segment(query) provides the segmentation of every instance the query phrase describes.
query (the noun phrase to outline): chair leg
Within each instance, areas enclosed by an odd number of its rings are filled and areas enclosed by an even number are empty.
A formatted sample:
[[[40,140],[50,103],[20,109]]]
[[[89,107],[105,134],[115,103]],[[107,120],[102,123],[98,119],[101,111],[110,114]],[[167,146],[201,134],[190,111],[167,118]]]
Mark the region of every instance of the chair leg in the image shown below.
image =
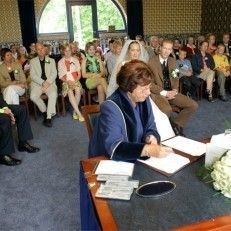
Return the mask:
[[[86,103],[86,93],[84,91],[81,96],[83,99],[83,104],[85,107]]]
[[[61,95],[62,109],[62,115],[65,116],[66,114],[65,103],[65,99],[63,95]]]
[[[60,115],[60,111],[59,106],[58,99],[57,97],[56,105],[57,115],[61,116]]]
[[[91,95],[88,91],[88,104],[91,105]]]
[[[34,119],[37,120],[37,107],[35,103],[33,101],[34,114]]]

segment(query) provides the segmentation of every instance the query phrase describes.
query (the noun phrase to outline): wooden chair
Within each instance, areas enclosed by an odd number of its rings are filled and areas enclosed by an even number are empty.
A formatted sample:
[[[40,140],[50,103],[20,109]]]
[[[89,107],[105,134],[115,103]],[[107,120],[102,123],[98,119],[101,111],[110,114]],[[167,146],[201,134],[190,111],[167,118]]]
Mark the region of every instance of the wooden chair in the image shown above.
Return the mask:
[[[34,102],[33,104],[34,110],[34,117],[36,121],[38,116],[37,110],[37,106]],[[58,103],[58,99],[57,98],[56,105],[57,114],[60,115],[60,112]],[[48,100],[48,96],[46,94],[42,94],[41,97],[42,100]],[[65,107],[63,104],[62,107],[64,106]]]
[[[25,105],[27,111],[29,116],[29,109],[28,102],[30,98],[27,90],[24,95],[20,96],[19,99],[20,105],[21,103],[25,104]]]
[[[61,108],[62,116],[65,116],[66,114],[65,99],[65,98],[61,92],[60,92],[58,96],[58,100],[57,98],[58,101],[60,97],[61,103]],[[86,94],[84,88],[83,91],[81,95],[81,99],[84,106],[87,104],[86,101]],[[60,106],[59,102],[58,105],[59,106]]]
[[[204,87],[204,82],[206,81],[202,81],[200,86],[197,88],[196,92],[197,100],[201,100],[202,98]],[[183,94],[183,84],[180,80],[179,83],[179,92]]]
[[[87,90],[88,102],[89,105],[93,104],[92,103],[92,96],[95,96],[93,95],[97,96],[98,94],[98,93],[97,89],[93,89],[91,90]]]
[[[99,115],[100,110],[100,106],[98,104],[94,105],[86,105],[81,107],[83,116],[85,120],[85,123],[89,138],[90,139],[92,135],[93,129],[93,127],[92,129],[94,123],[93,119],[93,115],[95,115],[95,117],[98,113]]]

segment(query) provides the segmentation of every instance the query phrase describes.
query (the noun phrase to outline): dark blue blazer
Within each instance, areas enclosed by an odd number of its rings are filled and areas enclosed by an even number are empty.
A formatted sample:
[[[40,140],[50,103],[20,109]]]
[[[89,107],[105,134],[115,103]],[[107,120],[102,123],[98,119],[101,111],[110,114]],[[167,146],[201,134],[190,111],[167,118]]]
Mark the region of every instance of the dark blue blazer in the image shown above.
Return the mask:
[[[192,57],[192,62],[191,60],[193,72],[196,76],[200,75],[201,71],[202,68],[203,70],[203,58],[201,53],[200,51],[198,52],[194,55]],[[206,53],[205,60],[206,63],[208,67],[212,70],[215,68],[215,64],[213,58],[210,54]]]
[[[117,89],[101,106],[100,111],[100,115],[96,124],[93,130],[93,134],[89,144],[89,156],[91,157],[101,155],[105,155],[110,157],[111,159],[135,162],[140,156],[143,148],[145,144],[145,138],[149,135],[154,135],[157,139],[158,142],[160,142],[160,136],[157,130],[149,98],[143,102],[138,104],[143,131],[142,139],[138,141],[137,132],[137,127],[134,110],[129,100],[121,90]]]

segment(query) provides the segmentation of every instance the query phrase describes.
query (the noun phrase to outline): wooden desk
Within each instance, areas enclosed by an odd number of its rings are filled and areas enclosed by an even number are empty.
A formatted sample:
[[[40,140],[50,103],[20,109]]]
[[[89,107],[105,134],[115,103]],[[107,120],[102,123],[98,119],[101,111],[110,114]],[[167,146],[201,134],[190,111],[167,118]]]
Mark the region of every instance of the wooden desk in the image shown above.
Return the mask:
[[[92,172],[94,172],[94,169],[99,160],[105,159],[105,157],[97,157],[81,161],[81,166],[83,170],[86,180],[88,184],[93,204],[98,217],[99,222],[101,226],[102,230],[111,230],[109,231],[119,230],[119,228],[115,218],[112,213],[108,200],[104,199],[95,198],[95,193],[98,187],[99,187],[99,183],[97,182],[96,177]],[[198,230],[202,231],[207,230],[219,230],[224,231],[231,230],[231,209],[229,215],[216,217],[211,219],[202,221],[197,221],[200,223],[196,223],[180,227],[173,230],[181,231]],[[135,230],[138,228],[134,227],[132,228]],[[151,168],[150,171],[154,171]],[[83,212],[85,211],[80,211]],[[173,228],[175,227],[170,227]]]

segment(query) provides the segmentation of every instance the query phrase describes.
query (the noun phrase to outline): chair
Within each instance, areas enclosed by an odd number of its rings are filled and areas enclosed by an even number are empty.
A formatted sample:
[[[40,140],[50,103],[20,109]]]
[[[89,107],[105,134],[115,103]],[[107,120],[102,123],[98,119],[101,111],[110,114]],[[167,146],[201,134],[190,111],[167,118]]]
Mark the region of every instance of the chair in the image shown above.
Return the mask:
[[[98,115],[100,111],[100,107],[97,103],[96,105],[86,105],[81,107],[83,116],[85,120],[85,123],[89,138],[90,139],[92,135],[93,130],[92,128],[94,124],[94,120],[93,116],[94,114],[96,119],[96,115]]]
[[[91,100],[93,95],[97,95],[98,93],[97,89],[90,89],[92,90],[87,90],[88,102],[89,106],[90,105],[92,104],[92,100]]]
[[[28,100],[30,99],[27,89],[26,92],[21,96],[19,96],[19,101],[20,103],[24,103],[28,114],[29,116],[29,111]]]
[[[34,102],[33,104],[34,110],[34,117],[36,121],[38,116],[37,110],[37,106]],[[43,94],[40,96],[42,100],[48,100],[48,96],[45,94]],[[58,104],[58,100],[57,98],[56,106],[57,114],[60,115],[59,105]],[[63,105],[62,106],[63,108]]]
[[[197,100],[201,100],[203,94],[204,84],[205,81],[202,81],[200,85],[197,89],[196,92]],[[179,81],[179,91],[182,95],[183,93],[183,85],[182,81]]]

